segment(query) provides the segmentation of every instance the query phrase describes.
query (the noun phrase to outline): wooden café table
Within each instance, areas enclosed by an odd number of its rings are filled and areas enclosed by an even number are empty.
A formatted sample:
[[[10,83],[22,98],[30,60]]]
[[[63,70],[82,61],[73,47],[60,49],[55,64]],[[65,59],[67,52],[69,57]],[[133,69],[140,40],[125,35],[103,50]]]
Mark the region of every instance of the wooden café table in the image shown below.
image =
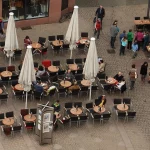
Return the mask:
[[[35,42],[31,44],[32,48],[39,49],[41,48],[41,44],[40,44],[36,42]]]
[[[63,42],[58,40],[56,40],[52,42],[52,45],[57,46],[62,46],[63,44]]]
[[[66,88],[71,86],[71,82],[69,81],[64,81],[64,80],[60,82],[60,85]]]
[[[109,77],[106,81],[106,83],[111,84],[116,84],[118,81],[115,79],[111,77]]]
[[[89,45],[90,41],[86,38],[83,38],[78,41],[82,44]]]
[[[117,107],[118,110],[123,111],[127,111],[129,109],[128,105],[125,104],[125,107],[124,104],[118,104]]]
[[[56,66],[49,66],[48,69],[50,72],[58,72],[59,68]]]
[[[137,25],[150,25],[150,20],[148,19],[144,20],[134,20],[134,24]]]
[[[14,124],[14,119],[12,118],[6,118],[2,120],[2,123],[5,125],[9,126]]]
[[[1,71],[1,76],[4,77],[11,77],[12,76],[12,72],[8,71],[3,71],[2,73]]]
[[[0,93],[1,95],[3,91],[0,87]]]
[[[99,106],[94,106],[93,109],[94,111],[101,114],[101,113],[105,112],[106,109],[103,107],[101,107],[101,112]]]
[[[26,121],[30,122],[34,122],[36,119],[35,115],[31,114],[27,114],[29,115],[25,115],[24,118]]]
[[[73,107],[75,108],[70,109],[71,114],[76,115],[80,115],[82,113],[82,109],[81,108],[77,108]]]
[[[83,86],[90,86],[91,84],[90,80],[82,80],[81,83]]]
[[[17,84],[16,86],[15,84],[15,89],[21,91],[25,90],[24,89],[21,84]]]
[[[69,69],[74,71],[78,70],[78,65],[76,64],[70,64],[68,65]]]

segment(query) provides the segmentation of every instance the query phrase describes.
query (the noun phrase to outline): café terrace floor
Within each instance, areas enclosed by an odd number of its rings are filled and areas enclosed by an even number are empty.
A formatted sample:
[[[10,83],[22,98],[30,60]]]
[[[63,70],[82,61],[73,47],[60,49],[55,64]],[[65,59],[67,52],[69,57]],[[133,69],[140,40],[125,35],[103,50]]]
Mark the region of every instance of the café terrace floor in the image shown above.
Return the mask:
[[[71,128],[66,126],[65,129],[59,128],[53,134],[53,143],[49,145],[44,145],[40,146],[36,137],[32,132],[28,132],[28,133],[24,131],[22,135],[16,133],[15,137],[0,136],[0,150],[71,150],[140,150],[150,150],[150,146],[149,142],[150,138],[150,133],[149,129],[150,119],[149,115],[150,111],[149,95],[149,83],[142,84],[139,77],[136,82],[135,89],[131,91],[128,90],[122,95],[114,93],[110,94],[106,94],[107,98],[106,108],[112,112],[112,116],[109,122],[105,123],[101,126],[98,121],[94,126],[91,120],[87,123],[82,125],[78,129],[74,124]],[[116,19],[118,20],[118,26],[121,32],[124,30],[128,30],[134,26],[133,21],[135,16],[143,17],[146,13],[147,5],[143,5],[133,5],[127,6],[105,7],[106,11],[106,15],[103,21],[103,29],[100,36],[100,40],[96,40],[98,55],[102,57],[107,64],[106,69],[106,74],[109,76],[113,76],[120,71],[124,74],[128,86],[128,72],[130,68],[132,63],[135,63],[137,67],[139,73],[139,68],[141,64],[145,61],[149,61],[142,51],[139,51],[137,58],[132,59],[132,51],[126,50],[126,56],[119,56],[119,50],[120,44],[118,38],[115,44],[116,49],[114,54],[110,54],[106,51],[111,47],[109,45],[110,37],[109,33],[112,22]],[[68,26],[69,21],[65,22],[59,25],[59,23],[42,25],[36,26],[32,26],[32,30],[24,30],[24,31],[19,28],[17,30],[20,47],[23,48],[23,39],[27,34],[33,41],[37,41],[39,36],[43,37],[47,37],[50,35],[65,34]],[[114,98],[121,98],[124,97],[129,97],[132,99],[133,107],[137,112],[137,116],[135,121],[129,121],[128,123],[118,122],[117,124],[115,114],[112,110],[113,105],[112,100]],[[85,31],[89,32],[89,37],[93,36],[93,25],[92,23],[96,7],[89,7],[87,8],[79,8],[79,24],[80,32]],[[14,111],[16,116],[19,118],[19,113],[21,108],[24,108],[24,102],[18,99],[15,101],[12,95],[10,87],[7,87],[9,91],[9,98],[8,105],[2,104],[0,107],[0,112]],[[69,56],[70,52],[53,56],[52,50],[50,48],[46,57],[51,60],[60,60],[61,64],[65,66],[65,61]],[[63,104],[70,101],[82,101],[85,105],[85,103],[89,102],[87,97],[82,96],[79,99],[75,98],[71,100],[70,97],[64,98],[60,98],[61,105],[63,110]],[[73,58],[82,58],[86,57],[86,53],[81,53],[77,51],[73,51]],[[5,60],[2,53],[0,55],[0,66],[4,66],[8,64]],[[35,107],[38,101],[32,101],[28,100],[28,108]],[[33,58],[36,61],[41,62],[39,55]],[[20,62],[20,60],[17,60],[12,63],[17,66]],[[101,89],[97,94],[97,96],[103,94]],[[57,95],[56,97],[50,100],[51,103],[57,99]],[[46,97],[42,102],[43,103],[49,101]],[[93,101],[96,97],[96,94],[92,94]]]

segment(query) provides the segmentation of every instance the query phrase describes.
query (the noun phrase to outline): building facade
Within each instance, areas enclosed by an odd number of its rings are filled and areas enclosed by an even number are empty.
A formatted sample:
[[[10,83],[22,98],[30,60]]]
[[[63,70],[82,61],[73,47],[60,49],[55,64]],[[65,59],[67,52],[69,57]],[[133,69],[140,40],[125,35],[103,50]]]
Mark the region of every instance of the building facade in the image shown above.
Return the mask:
[[[8,18],[9,16],[9,12],[13,12],[14,13],[14,17],[16,21],[16,26],[18,27],[22,27],[35,25],[42,24],[57,22],[58,22],[61,16],[68,12],[70,12],[72,11],[75,4],[75,0],[1,0],[0,3],[0,16],[4,17],[3,18],[3,21],[7,23]]]

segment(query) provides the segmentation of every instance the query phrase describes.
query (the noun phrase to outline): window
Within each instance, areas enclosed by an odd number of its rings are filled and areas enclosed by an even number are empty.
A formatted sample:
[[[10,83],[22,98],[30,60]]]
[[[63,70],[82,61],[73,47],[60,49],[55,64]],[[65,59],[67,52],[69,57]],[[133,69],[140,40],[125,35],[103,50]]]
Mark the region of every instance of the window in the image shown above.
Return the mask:
[[[9,17],[9,12],[13,12],[14,14],[14,16],[15,20],[30,19],[44,17],[48,17],[49,11],[48,13],[49,9],[49,0],[2,0],[2,16],[5,22],[6,21],[7,21]]]
[[[68,8],[68,0],[62,0],[62,3],[61,10],[63,10],[67,8]]]

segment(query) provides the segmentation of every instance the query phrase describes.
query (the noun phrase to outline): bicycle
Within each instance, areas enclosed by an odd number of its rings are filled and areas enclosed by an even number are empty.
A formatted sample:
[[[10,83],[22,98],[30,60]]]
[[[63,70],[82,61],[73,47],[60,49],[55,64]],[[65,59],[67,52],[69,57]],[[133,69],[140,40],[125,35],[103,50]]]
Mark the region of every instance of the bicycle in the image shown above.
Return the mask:
[[[70,12],[64,15],[60,18],[59,23],[62,23],[70,19],[71,19],[72,13],[74,12]]]

